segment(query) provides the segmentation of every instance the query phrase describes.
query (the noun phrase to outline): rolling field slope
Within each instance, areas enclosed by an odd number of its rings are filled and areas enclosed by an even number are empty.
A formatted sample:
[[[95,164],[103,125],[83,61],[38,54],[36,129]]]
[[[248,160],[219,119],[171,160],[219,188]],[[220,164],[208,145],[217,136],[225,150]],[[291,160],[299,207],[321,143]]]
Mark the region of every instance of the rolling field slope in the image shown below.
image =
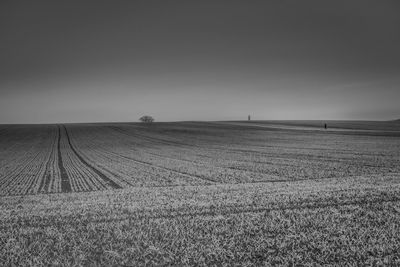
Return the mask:
[[[329,122],[327,131],[318,121],[291,122],[280,121],[192,122],[142,124],[123,123],[45,125],[0,125],[0,265],[191,265],[236,264],[240,265],[303,264],[400,264],[400,125],[389,122]]]
[[[382,174],[399,171],[400,145],[398,141],[400,131],[378,131],[374,125],[359,129],[362,123],[353,123],[355,130],[349,132],[349,122],[346,129],[335,128],[327,131],[307,123],[296,128],[292,122],[278,128],[282,123],[272,125],[265,122],[233,122],[211,123],[189,122],[185,123],[161,123],[150,125],[121,123],[115,124],[81,124],[2,127],[1,135],[0,170],[0,195],[17,195],[45,193],[91,191],[146,186],[208,185],[213,184],[287,181],[346,177],[373,174]]]

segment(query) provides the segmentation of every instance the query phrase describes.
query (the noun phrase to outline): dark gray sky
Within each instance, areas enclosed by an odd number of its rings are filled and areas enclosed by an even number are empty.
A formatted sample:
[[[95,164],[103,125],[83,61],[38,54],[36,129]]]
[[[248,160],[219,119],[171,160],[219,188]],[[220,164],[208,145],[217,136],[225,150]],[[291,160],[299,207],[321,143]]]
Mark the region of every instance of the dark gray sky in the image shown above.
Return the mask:
[[[29,1],[1,0],[0,8],[0,123],[84,122],[97,121],[135,121],[143,114],[153,115],[157,121],[246,119],[249,113],[256,119],[392,119],[400,117],[400,4],[399,0],[353,1],[284,1],[203,1],[114,1]]]

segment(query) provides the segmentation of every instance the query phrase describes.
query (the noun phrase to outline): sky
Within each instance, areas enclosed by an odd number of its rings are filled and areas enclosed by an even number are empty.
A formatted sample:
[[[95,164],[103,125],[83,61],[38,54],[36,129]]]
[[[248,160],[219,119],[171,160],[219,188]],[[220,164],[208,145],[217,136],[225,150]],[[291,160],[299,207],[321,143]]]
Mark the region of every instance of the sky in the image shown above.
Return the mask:
[[[2,0],[0,4],[0,123],[43,123],[137,121],[143,115],[151,115],[158,121],[203,120],[246,120],[248,115],[257,120],[335,119],[342,120],[387,120],[400,118],[400,1],[337,0],[333,1],[309,0],[241,1],[229,0],[133,1],[111,0],[28,1]]]

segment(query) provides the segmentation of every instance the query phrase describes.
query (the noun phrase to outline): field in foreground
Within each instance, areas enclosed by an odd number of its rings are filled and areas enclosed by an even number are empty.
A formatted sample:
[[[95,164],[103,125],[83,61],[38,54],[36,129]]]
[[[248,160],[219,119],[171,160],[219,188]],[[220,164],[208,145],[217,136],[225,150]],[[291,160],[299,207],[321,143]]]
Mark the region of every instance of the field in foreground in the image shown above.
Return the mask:
[[[187,122],[183,123],[159,123],[148,126],[127,123],[26,126],[22,125],[0,126],[0,264],[35,265],[126,265],[237,264],[241,265],[262,264],[400,264],[400,136],[400,124],[365,122],[330,122],[328,130],[321,129],[319,122],[227,122],[211,123]]]

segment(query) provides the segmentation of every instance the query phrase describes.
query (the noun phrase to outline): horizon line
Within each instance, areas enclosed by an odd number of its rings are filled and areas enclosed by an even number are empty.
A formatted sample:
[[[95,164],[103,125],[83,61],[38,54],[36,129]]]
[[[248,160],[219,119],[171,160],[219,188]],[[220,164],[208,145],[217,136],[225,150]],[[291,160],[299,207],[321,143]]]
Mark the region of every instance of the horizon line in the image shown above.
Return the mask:
[[[400,122],[400,119],[379,120],[363,119],[325,119],[327,120],[321,119],[257,119],[251,120],[181,120],[173,121],[175,120],[169,121],[153,121],[152,124],[157,123],[174,123],[197,122],[254,122],[286,122],[297,121],[300,122],[312,121],[314,122],[318,121],[335,122]],[[94,121],[90,122],[54,122],[32,123],[0,123],[1,126],[6,125],[47,125],[68,124],[100,124],[123,123],[130,123],[145,124],[140,121]]]

